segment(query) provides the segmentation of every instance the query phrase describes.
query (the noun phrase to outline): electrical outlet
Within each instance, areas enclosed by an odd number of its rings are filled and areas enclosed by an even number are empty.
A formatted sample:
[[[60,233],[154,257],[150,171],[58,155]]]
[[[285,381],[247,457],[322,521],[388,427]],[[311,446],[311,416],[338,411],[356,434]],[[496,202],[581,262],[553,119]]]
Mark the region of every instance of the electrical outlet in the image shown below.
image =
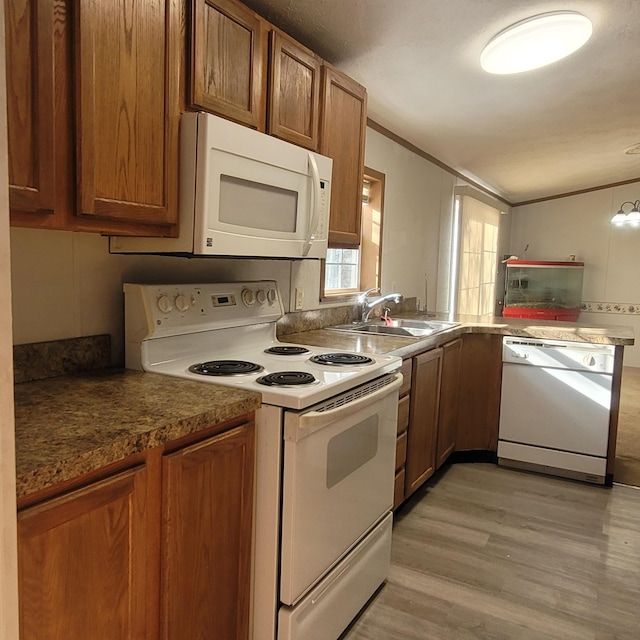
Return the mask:
[[[296,287],[295,290],[295,310],[303,310],[304,289],[301,287]]]

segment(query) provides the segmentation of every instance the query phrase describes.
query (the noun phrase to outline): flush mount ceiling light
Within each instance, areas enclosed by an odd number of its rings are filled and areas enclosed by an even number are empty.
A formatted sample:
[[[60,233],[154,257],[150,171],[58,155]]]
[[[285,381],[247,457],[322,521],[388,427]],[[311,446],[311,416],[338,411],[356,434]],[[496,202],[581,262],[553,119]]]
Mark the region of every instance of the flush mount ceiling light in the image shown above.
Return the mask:
[[[512,25],[494,37],[484,49],[480,59],[482,68],[489,73],[498,74],[509,74],[522,72],[548,65],[573,53],[587,42],[592,33],[592,22],[584,15],[571,11],[560,11],[537,15]]]

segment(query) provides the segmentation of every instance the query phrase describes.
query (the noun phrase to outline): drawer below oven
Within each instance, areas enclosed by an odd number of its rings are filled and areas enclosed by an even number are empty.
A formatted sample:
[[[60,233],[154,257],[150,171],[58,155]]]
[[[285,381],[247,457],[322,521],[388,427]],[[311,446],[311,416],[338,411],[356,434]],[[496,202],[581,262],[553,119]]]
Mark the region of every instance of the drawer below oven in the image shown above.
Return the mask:
[[[279,611],[278,640],[335,640],[350,623],[387,577],[390,566],[392,524],[392,516],[390,512],[349,554],[294,607],[282,606]]]

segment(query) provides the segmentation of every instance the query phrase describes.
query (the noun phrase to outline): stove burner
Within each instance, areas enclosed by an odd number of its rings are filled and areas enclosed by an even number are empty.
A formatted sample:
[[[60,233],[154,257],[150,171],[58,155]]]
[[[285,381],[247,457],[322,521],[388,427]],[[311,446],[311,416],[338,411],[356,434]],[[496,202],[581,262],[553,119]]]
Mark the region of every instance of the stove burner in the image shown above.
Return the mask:
[[[313,375],[309,373],[300,371],[285,371],[283,372],[277,372],[263,376],[257,379],[256,382],[268,386],[295,386],[312,384],[318,382]]]
[[[277,355],[299,355],[309,353],[309,349],[299,346],[275,346],[265,350],[265,353]]]
[[[250,362],[238,360],[216,360],[195,364],[189,367],[189,371],[198,374],[213,376],[226,376],[243,375],[252,373],[262,371],[263,367],[257,364]]]
[[[370,364],[374,362],[373,358],[352,353],[329,353],[312,357],[310,360],[315,363],[319,364],[337,366],[360,365]]]

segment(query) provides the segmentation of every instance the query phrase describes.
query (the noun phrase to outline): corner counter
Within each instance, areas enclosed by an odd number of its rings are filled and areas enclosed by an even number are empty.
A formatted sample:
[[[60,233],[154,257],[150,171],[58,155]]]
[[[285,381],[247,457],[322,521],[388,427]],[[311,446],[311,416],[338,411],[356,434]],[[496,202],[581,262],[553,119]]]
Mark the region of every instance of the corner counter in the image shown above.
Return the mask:
[[[385,353],[407,358],[443,344],[465,334],[484,334],[527,337],[620,346],[634,345],[634,333],[632,327],[597,325],[585,323],[539,321],[496,317],[486,319],[470,316],[458,316],[453,318],[443,315],[438,315],[432,319],[460,322],[460,325],[426,338],[412,337],[388,336],[337,331],[326,328],[281,335],[279,339],[284,342],[349,350],[365,353]],[[395,317],[411,319],[429,319],[422,316],[409,313],[400,313]]]

